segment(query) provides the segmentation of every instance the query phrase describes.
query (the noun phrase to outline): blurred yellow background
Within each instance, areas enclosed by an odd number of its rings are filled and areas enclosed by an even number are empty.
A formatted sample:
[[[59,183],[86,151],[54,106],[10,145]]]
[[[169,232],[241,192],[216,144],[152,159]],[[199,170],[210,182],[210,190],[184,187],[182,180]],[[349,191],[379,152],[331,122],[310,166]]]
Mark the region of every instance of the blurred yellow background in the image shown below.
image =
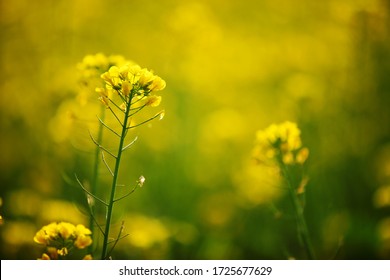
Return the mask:
[[[144,187],[118,203],[115,209],[115,231],[124,220],[127,236],[113,252],[113,259],[272,259],[301,258],[293,217],[278,206],[284,196],[279,187],[279,178],[273,171],[252,165],[251,156],[256,131],[271,124],[287,120],[296,122],[302,131],[302,142],[311,150],[306,170],[310,179],[307,189],[306,217],[317,255],[322,259],[389,259],[390,252],[390,0],[332,0],[320,1],[254,0],[232,1],[210,0],[189,1],[75,0],[10,1],[0,0],[0,132],[0,195],[2,203],[0,214],[4,219],[0,227],[1,259],[36,259],[43,249],[33,242],[34,233],[51,221],[65,221],[88,224],[85,195],[74,181],[75,172],[87,185],[92,172],[93,147],[87,128],[96,123],[99,101],[91,95],[85,102],[76,101],[79,91],[77,66],[87,54],[120,55],[154,71],[167,82],[160,108],[165,108],[165,118],[135,130],[129,139],[139,137],[123,160],[121,182],[135,182],[142,174],[146,179]],[[109,185],[107,171],[102,168],[102,186]]]

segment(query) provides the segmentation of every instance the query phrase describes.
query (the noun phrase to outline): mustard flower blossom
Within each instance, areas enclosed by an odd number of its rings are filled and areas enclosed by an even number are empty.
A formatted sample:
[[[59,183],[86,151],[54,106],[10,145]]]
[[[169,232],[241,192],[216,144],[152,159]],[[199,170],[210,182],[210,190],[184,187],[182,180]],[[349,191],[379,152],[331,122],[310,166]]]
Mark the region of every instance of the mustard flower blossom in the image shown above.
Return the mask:
[[[300,136],[301,132],[296,123],[287,121],[280,124],[273,124],[263,130],[259,130],[256,134],[255,149],[254,147],[253,154],[254,158],[259,162],[265,163],[271,161],[280,157],[284,164],[290,165],[295,164],[303,164],[308,157],[310,151],[306,148],[303,148]]]
[[[41,258],[38,258],[38,260],[50,260],[51,259],[49,255],[45,253],[43,253]]]
[[[78,235],[74,243],[75,247],[79,249],[83,249],[87,247],[92,244],[92,238],[91,240],[90,236],[85,235],[81,234],[82,235]]]
[[[57,225],[57,228],[59,234],[60,234],[62,238],[67,239],[73,234],[75,230],[75,226],[73,224],[64,222],[62,222]]]
[[[90,229],[86,228],[84,225],[80,224],[75,227],[75,231],[76,235],[90,235],[92,233]]]
[[[86,254],[88,255],[84,256],[83,260],[92,260],[93,259],[91,254]]]
[[[34,237],[35,242],[46,246],[46,252],[43,254],[41,259],[45,260],[50,259],[57,259],[67,257],[70,253],[75,251],[75,249],[84,249],[92,244],[92,240],[90,236],[93,233],[83,225],[74,225],[70,223],[64,222],[57,223],[53,222],[48,225],[44,226],[38,231]]]
[[[299,237],[302,242],[304,248],[309,259],[315,259],[315,254],[310,239],[304,215],[303,216],[305,188],[308,182],[308,177],[302,173],[302,168],[298,165],[303,165],[309,156],[309,151],[306,147],[302,147],[301,132],[296,123],[287,121],[279,124],[273,124],[263,130],[257,131],[253,156],[258,163],[266,164],[270,166],[274,166],[278,168],[281,175],[284,177],[286,189],[288,190],[293,207]],[[299,170],[300,175],[294,174]]]
[[[137,97],[136,101],[143,101],[143,103],[138,103],[137,106],[150,106],[155,107],[159,105],[161,100],[161,97],[150,93],[163,90],[166,86],[166,84],[164,80],[158,76],[153,74],[153,72],[134,64],[127,64],[120,67],[115,66],[110,67],[109,70],[102,74],[101,77],[106,83],[106,91],[115,91],[120,95],[124,97],[128,96],[131,91],[135,95],[131,97]],[[103,98],[102,101],[105,105],[107,100]],[[98,89],[99,92],[103,93],[103,89]]]

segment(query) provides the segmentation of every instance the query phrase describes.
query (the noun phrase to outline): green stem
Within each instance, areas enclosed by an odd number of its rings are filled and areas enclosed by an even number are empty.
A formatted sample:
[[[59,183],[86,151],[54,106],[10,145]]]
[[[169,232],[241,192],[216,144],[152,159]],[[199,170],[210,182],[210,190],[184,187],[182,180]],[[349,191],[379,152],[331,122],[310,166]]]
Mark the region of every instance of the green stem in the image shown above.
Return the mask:
[[[91,186],[91,193],[96,196],[97,196],[98,183],[100,160],[99,159],[101,150],[97,145],[96,148],[94,158],[94,164],[92,177]],[[95,221],[93,217],[94,217],[95,213],[95,207],[94,203],[90,203],[90,210],[91,214],[89,222],[89,229],[90,227],[92,233],[91,235],[92,241],[94,238],[94,229]],[[98,143],[102,143],[103,135],[103,126],[99,121],[99,127],[97,141]],[[103,121],[105,117],[105,107],[101,105],[101,112],[100,116]],[[89,250],[91,254],[93,249],[91,245]]]
[[[289,192],[293,205],[295,213],[297,223],[298,231],[299,236],[302,241],[307,255],[309,259],[314,260],[315,258],[315,254],[311,242],[306,222],[304,215],[304,210],[298,198],[296,190],[293,186],[291,180],[284,162],[280,158],[279,163],[281,167],[284,176],[287,182]]]
[[[115,168],[113,172],[113,178],[109,203],[107,208],[106,221],[104,233],[104,237],[103,244],[101,259],[103,260],[108,258],[107,252],[108,250],[108,240],[110,232],[111,223],[113,208],[115,201],[115,197],[117,182],[118,177],[119,173],[120,164],[124,142],[126,135],[128,130],[127,125],[129,118],[130,117],[128,112],[130,111],[131,101],[133,96],[133,92],[131,92],[128,102],[126,106],[127,107],[124,115],[124,119],[122,124],[122,128],[117,155],[116,157]]]

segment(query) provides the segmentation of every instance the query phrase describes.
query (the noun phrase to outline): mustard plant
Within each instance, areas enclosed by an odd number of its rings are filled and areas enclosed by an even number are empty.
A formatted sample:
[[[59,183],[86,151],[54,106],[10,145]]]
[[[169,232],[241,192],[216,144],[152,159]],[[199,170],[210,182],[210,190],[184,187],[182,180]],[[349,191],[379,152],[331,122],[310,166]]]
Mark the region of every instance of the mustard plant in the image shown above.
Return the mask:
[[[79,180],[80,186],[94,199],[100,202],[106,207],[105,224],[101,229],[103,236],[101,259],[106,259],[110,258],[110,254],[117,242],[121,237],[123,225],[111,248],[109,250],[110,238],[110,234],[113,212],[115,203],[133,193],[137,187],[141,187],[146,179],[142,175],[134,187],[125,195],[121,197],[116,197],[121,160],[124,152],[135,143],[136,138],[128,143],[124,143],[129,131],[154,119],[163,117],[164,111],[158,113],[137,123],[132,122],[133,117],[139,113],[148,106],[155,107],[159,105],[161,100],[161,96],[155,95],[155,92],[163,90],[166,85],[165,81],[147,69],[134,64],[127,64],[120,67],[116,66],[112,66],[109,70],[100,76],[105,81],[105,86],[97,88],[96,92],[100,94],[100,101],[116,120],[118,124],[118,128],[111,127],[105,123],[102,119],[98,118],[101,125],[118,138],[118,146],[116,151],[112,151],[104,146],[90,134],[92,140],[99,149],[102,157],[102,161],[111,175],[112,179],[111,187],[109,197],[107,202],[89,191],[83,186]],[[106,156],[112,157],[115,166],[111,167],[106,160]]]
[[[95,146],[94,159],[92,177],[88,187],[75,175],[78,184],[86,194],[90,214],[89,229],[81,225],[74,226],[67,222],[52,223],[39,230],[35,236],[33,241],[46,246],[46,250],[41,259],[56,259],[77,258],[72,252],[82,249],[90,249],[84,259],[92,259],[92,240],[97,239],[93,229],[97,226],[103,237],[101,248],[101,259],[111,259],[111,253],[120,239],[125,237],[123,233],[123,221],[118,236],[110,239],[113,213],[115,203],[132,194],[138,187],[142,187],[145,181],[144,177],[140,176],[134,186],[130,188],[127,194],[117,197],[117,190],[122,156],[136,141],[137,137],[126,144],[128,132],[155,119],[162,119],[165,111],[161,111],[153,116],[135,120],[136,116],[147,107],[158,107],[161,101],[161,96],[154,94],[164,89],[166,85],[165,81],[151,71],[141,67],[133,62],[126,60],[121,56],[107,56],[99,54],[86,56],[78,66],[81,74],[81,89],[77,98],[80,104],[86,104],[92,91],[99,96],[95,100],[100,100],[101,110],[97,118],[98,124],[97,137],[89,130],[90,137]],[[112,179],[107,197],[103,198],[98,193],[100,182],[99,171],[101,163],[106,167]],[[117,149],[113,150],[103,146],[104,130],[108,131],[117,141]],[[105,207],[104,222],[100,222],[95,207],[96,201]],[[110,125],[106,122],[107,110],[117,125]],[[106,159],[111,156],[111,161]]]
[[[301,241],[305,250],[306,254],[309,259],[315,259],[315,255],[310,238],[307,225],[304,214],[305,192],[305,187],[309,179],[302,172],[297,181],[292,170],[298,167],[303,171],[303,165],[306,161],[309,155],[309,149],[302,146],[301,137],[301,132],[296,123],[287,121],[280,124],[273,124],[263,130],[259,130],[256,135],[255,146],[253,152],[253,156],[258,164],[273,165],[277,166],[286,185],[287,190],[289,194],[290,200],[293,206],[299,240]]]
[[[80,88],[77,100],[82,104],[87,103],[91,96],[91,92],[94,93],[96,88],[104,87],[105,83],[101,76],[101,75],[107,71],[113,66],[120,66],[134,64],[132,61],[126,60],[122,55],[113,55],[107,56],[102,53],[98,53],[94,55],[88,55],[83,58],[82,62],[77,65],[80,76],[79,80]],[[92,176],[90,182],[90,192],[96,196],[99,188],[99,180],[100,158],[101,150],[97,145],[94,154]],[[103,134],[104,128],[103,124],[105,120],[106,112],[105,106],[100,106],[98,127],[96,141],[98,143],[102,143],[103,139]],[[94,226],[96,222],[95,216],[97,215],[93,198],[91,196],[87,195],[88,204],[90,212],[89,227],[92,231],[91,237],[94,238]],[[91,245],[90,249],[90,253],[92,253],[93,249]],[[94,98],[94,102],[96,99],[96,95],[93,94]]]

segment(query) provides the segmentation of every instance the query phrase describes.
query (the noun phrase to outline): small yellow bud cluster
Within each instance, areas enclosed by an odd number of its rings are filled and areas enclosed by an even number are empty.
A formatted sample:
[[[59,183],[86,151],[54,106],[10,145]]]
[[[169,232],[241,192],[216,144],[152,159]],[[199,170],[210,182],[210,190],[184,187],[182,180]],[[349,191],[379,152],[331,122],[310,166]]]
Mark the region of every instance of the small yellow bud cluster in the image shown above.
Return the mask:
[[[264,130],[257,131],[255,146],[253,153],[254,158],[259,162],[267,162],[270,160],[276,159],[280,157],[284,164],[292,165],[295,164],[303,164],[307,159],[309,155],[309,150],[302,146],[302,144],[300,136],[301,132],[296,123],[287,121],[280,124],[273,124]]]
[[[78,250],[81,250],[91,245],[92,244],[92,240],[90,236],[92,232],[87,228],[80,224],[76,226],[70,223],[65,222],[55,223],[55,222],[41,228],[36,234],[34,238],[35,242],[46,246],[46,253],[43,254],[41,259],[62,259],[71,258],[73,253]],[[91,259],[91,255],[88,255],[83,258]]]
[[[155,107],[159,105],[162,97],[150,93],[159,91],[164,89],[166,85],[165,81],[161,78],[145,68],[142,68],[138,65],[129,63],[120,67],[116,66],[112,66],[109,70],[101,75],[106,84],[106,88],[98,88],[95,90],[101,94],[100,100],[107,106],[109,106],[109,99],[113,94],[115,92],[121,96],[123,100],[130,102],[133,104],[137,103],[137,106],[150,106]]]

